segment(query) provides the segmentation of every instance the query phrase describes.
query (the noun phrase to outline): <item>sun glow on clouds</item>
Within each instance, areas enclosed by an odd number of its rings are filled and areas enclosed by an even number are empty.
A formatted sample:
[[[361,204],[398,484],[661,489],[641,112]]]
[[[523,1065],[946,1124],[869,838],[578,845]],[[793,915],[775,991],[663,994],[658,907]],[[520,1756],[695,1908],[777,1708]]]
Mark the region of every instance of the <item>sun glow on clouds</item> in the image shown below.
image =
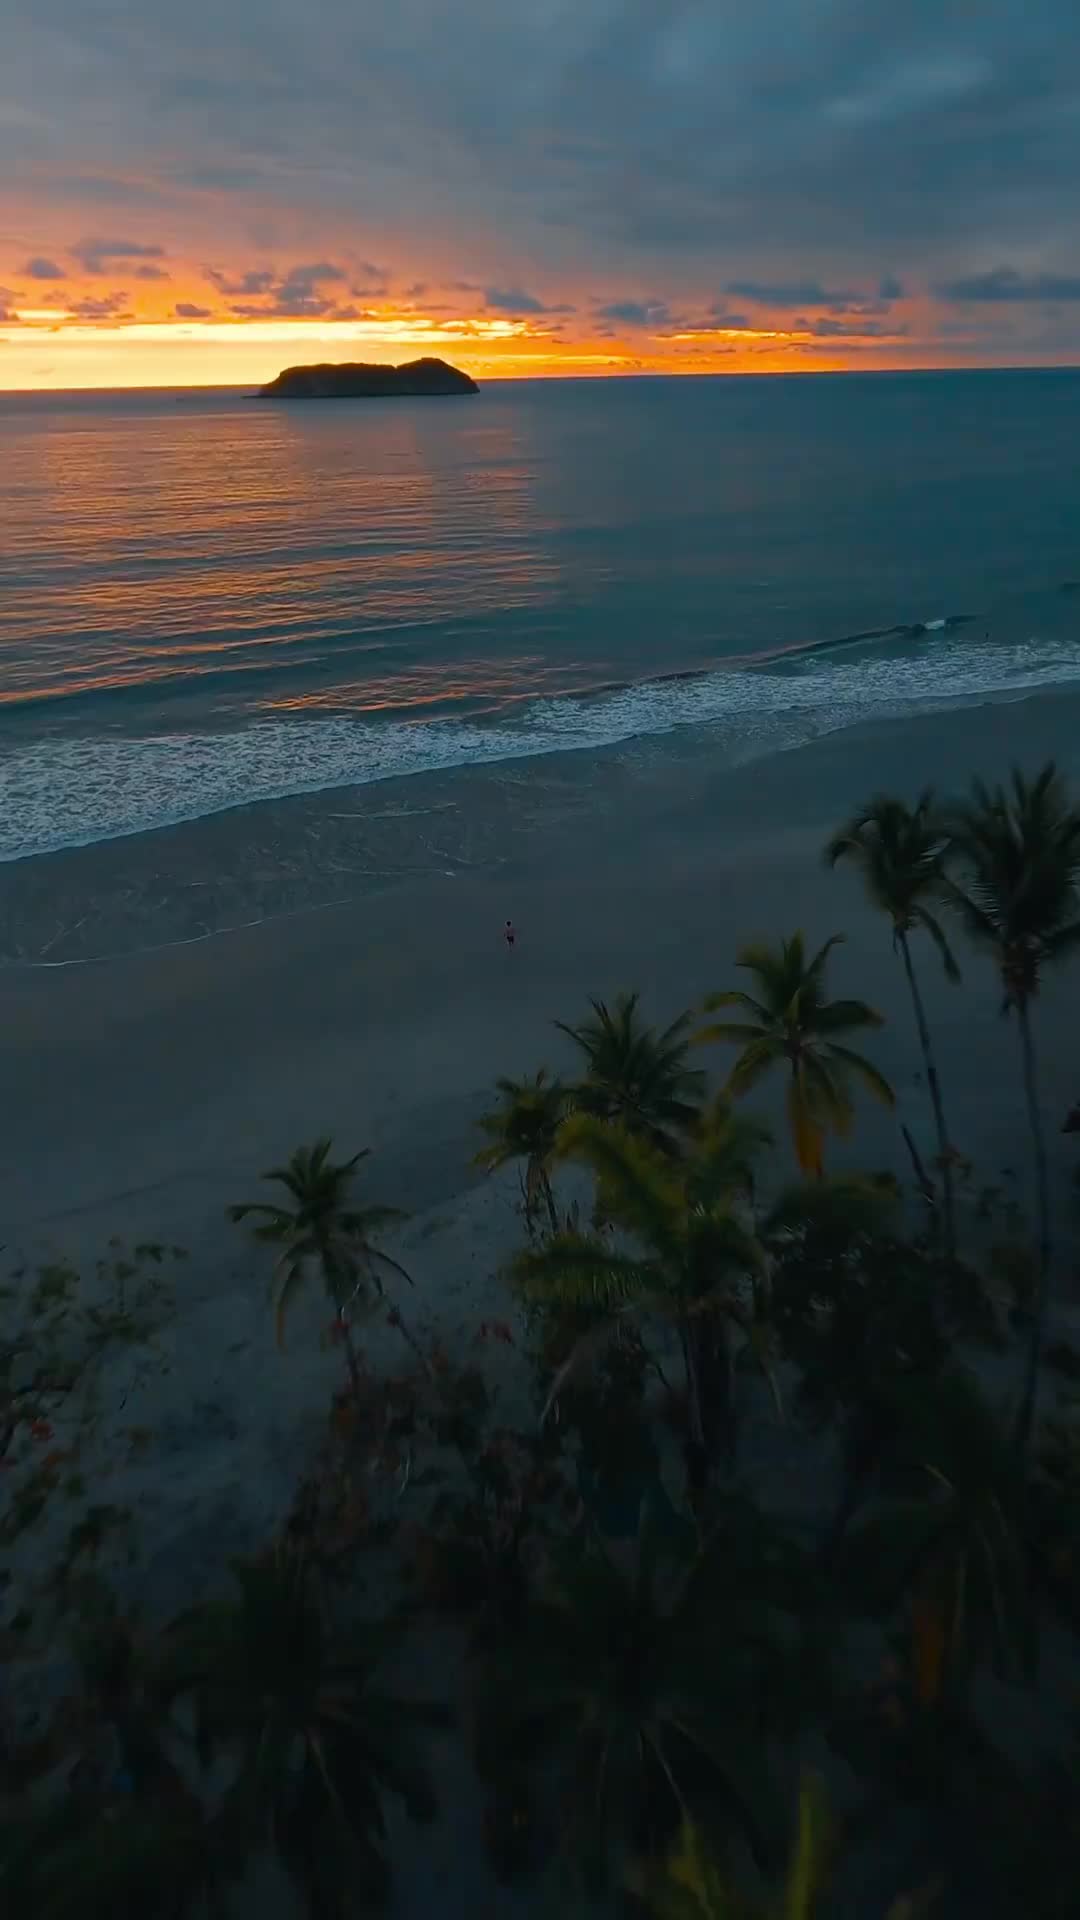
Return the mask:
[[[297,343],[314,339],[331,344],[355,342],[415,348],[469,341],[489,342],[513,339],[531,332],[523,321],[473,319],[433,321],[414,315],[373,316],[353,321],[310,321],[279,318],[166,322],[132,320],[108,326],[80,321],[72,311],[16,309],[17,321],[63,326],[64,339],[101,342],[119,336],[126,342],[153,342],[164,347],[174,340],[249,346],[270,343]],[[15,330],[0,328],[0,337],[17,344],[22,337]]]
[[[589,376],[632,372],[779,371],[807,363],[832,368],[849,364],[859,345],[855,339],[815,340],[801,321],[791,325],[602,325],[587,312],[554,323],[545,313],[513,314],[427,312],[391,304],[363,309],[350,318],[220,314],[173,296],[171,313],[159,316],[127,310],[126,296],[117,296],[117,313],[101,313],[102,300],[65,290],[52,307],[18,304],[0,313],[0,387],[254,385],[273,377],[283,365],[305,360],[364,358],[391,361],[438,353],[480,377]],[[175,317],[189,308],[204,317]]]
[[[747,285],[738,314],[721,298],[680,301],[577,290],[541,294],[523,282],[494,279],[490,287],[452,280],[429,286],[419,276],[358,261],[347,267],[328,256],[313,265],[239,266],[228,271],[183,264],[158,250],[152,278],[138,271],[147,247],[131,240],[98,243],[89,274],[73,266],[47,295],[28,282],[57,277],[51,254],[34,253],[23,267],[0,264],[0,388],[256,386],[295,362],[358,359],[395,362],[437,353],[480,378],[588,377],[632,373],[774,372],[933,364],[940,359],[926,315],[897,285],[863,294],[835,291],[812,281]]]

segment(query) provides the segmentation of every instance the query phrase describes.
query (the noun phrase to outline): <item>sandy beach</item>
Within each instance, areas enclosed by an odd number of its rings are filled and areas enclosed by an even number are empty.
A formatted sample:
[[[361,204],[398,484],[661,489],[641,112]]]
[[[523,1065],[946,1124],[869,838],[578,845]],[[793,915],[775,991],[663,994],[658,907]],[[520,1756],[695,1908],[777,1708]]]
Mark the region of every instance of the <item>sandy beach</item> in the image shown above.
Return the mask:
[[[663,1020],[733,979],[739,941],[804,928],[812,940],[843,930],[834,988],[865,996],[888,1017],[873,1054],[898,1091],[896,1116],[864,1102],[850,1156],[909,1175],[901,1123],[929,1150],[929,1120],[904,984],[887,936],[847,874],[822,872],[819,852],[827,831],[876,786],[909,793],[1057,755],[1065,767],[1080,765],[1080,699],[1056,695],[839,732],[805,749],[717,773],[704,732],[634,755],[577,756],[516,770],[500,799],[512,832],[483,831],[493,775],[324,796],[273,808],[280,870],[314,819],[330,832],[305,884],[338,885],[342,831],[370,841],[381,822],[431,864],[429,807],[453,802],[456,839],[438,814],[446,867],[372,883],[346,904],[287,910],[250,927],[200,938],[168,889],[199,858],[206,876],[255,875],[251,846],[272,841],[264,807],[0,870],[7,937],[43,938],[26,909],[27,888],[42,889],[71,924],[95,902],[98,938],[120,945],[132,930],[115,904],[134,875],[153,871],[166,926],[187,943],[158,947],[153,912],[140,925],[141,950],[91,962],[5,966],[7,1097],[0,1181],[0,1223],[8,1268],[64,1258],[87,1277],[112,1238],[161,1241],[187,1250],[169,1323],[171,1393],[213,1402],[225,1441],[191,1423],[185,1512],[195,1505],[208,1451],[219,1495],[245,1533],[257,1534],[295,1478],[296,1453],[316,1432],[339,1361],[316,1350],[319,1311],[294,1333],[285,1362],[274,1350],[267,1301],[268,1258],[224,1219],[228,1203],[258,1194],[260,1172],[325,1132],[344,1155],[368,1145],[367,1194],[413,1215],[404,1238],[421,1317],[452,1339],[501,1302],[497,1268],[520,1241],[514,1177],[488,1182],[472,1167],[476,1120],[496,1079],[568,1059],[553,1022],[583,1013],[587,998],[639,987],[649,1016]],[[1015,1038],[1002,1022],[990,964],[968,953],[963,987],[949,987],[929,950],[922,970],[955,1140],[984,1181],[1024,1196],[1029,1166]],[[1077,1096],[1072,975],[1048,979],[1038,1022],[1057,1196],[1068,1207],[1075,1146],[1054,1123]],[[183,1528],[147,1472],[155,1523],[182,1552]],[[779,1101],[765,1090],[758,1105],[777,1128],[776,1178],[791,1172]],[[253,1508],[248,1451],[281,1467]],[[223,914],[247,917],[243,884],[233,898],[217,880]],[[489,858],[468,867],[453,856],[484,841]],[[512,956],[500,938],[508,915],[520,931]]]
[[[1080,697],[1059,693],[838,732],[799,750],[720,772],[710,763],[708,730],[603,755],[568,755],[507,770],[427,777],[218,815],[201,823],[0,868],[0,916],[6,945],[40,957],[4,965],[8,1102],[0,1172],[0,1219],[9,1249],[48,1241],[83,1256],[111,1233],[153,1230],[206,1256],[224,1256],[223,1205],[296,1144],[328,1131],[341,1147],[372,1146],[372,1181],[386,1199],[422,1212],[473,1184],[471,1124],[495,1076],[559,1063],[561,1044],[551,1022],[581,1012],[586,998],[636,986],[658,1020],[730,981],[740,940],[804,927],[810,939],[845,931],[835,982],[872,1000],[889,1017],[877,1054],[901,1094],[901,1115],[924,1127],[904,987],[886,936],[846,874],[824,875],[818,861],[825,833],[872,789],[954,791],[973,771],[990,776],[1055,755],[1067,771],[1080,766]],[[962,989],[948,988],[928,952],[923,966],[958,1143],[986,1172],[1023,1161],[1012,1047],[999,1022],[990,967],[969,954]],[[1048,980],[1040,1022],[1049,1114],[1076,1097],[1071,1056],[1055,1042],[1076,995],[1073,979]],[[858,1155],[892,1157],[894,1126],[868,1109]],[[93,919],[89,954],[50,946],[55,929]],[[195,862],[214,899],[189,904]],[[507,916],[520,931],[512,957],[499,938]]]
[[[7,1089],[0,1185],[3,1257],[9,1269],[67,1258],[87,1277],[113,1235],[186,1248],[146,1342],[109,1356],[88,1400],[66,1415],[86,1459],[135,1518],[140,1551],[122,1578],[154,1613],[215,1575],[225,1555],[262,1540],[280,1519],[322,1433],[341,1358],[320,1344],[326,1305],[314,1296],[295,1315],[284,1355],[273,1347],[265,1254],[224,1221],[228,1202],[257,1196],[259,1172],[325,1132],[345,1154],[368,1145],[367,1193],[414,1215],[393,1245],[417,1282],[407,1308],[419,1325],[466,1351],[482,1318],[508,1312],[497,1270],[522,1240],[514,1176],[487,1182],[471,1168],[476,1121],[496,1076],[558,1066],[567,1056],[552,1021],[581,1014],[587,997],[638,987],[649,1015],[663,1020],[733,979],[734,948],[745,938],[804,929],[813,941],[843,930],[833,988],[867,997],[888,1016],[873,1055],[898,1090],[896,1118],[866,1106],[851,1151],[860,1163],[908,1171],[898,1129],[904,1121],[929,1150],[929,1124],[904,986],[886,935],[846,875],[821,871],[820,845],[837,820],[879,786],[909,795],[928,782],[945,791],[1056,755],[1069,773],[1080,771],[1080,698],[1056,695],[840,731],[808,747],[721,773],[710,761],[708,734],[514,769],[313,797],[3,869],[0,884],[7,949],[43,952],[51,921],[86,923],[109,957],[53,953],[4,965]],[[1015,1039],[1002,1022],[989,963],[967,952],[963,988],[949,988],[930,952],[920,956],[956,1143],[989,1182],[1011,1167],[1022,1199],[1028,1159]],[[1049,981],[1038,1019],[1056,1187],[1064,1207],[1075,1153],[1055,1122],[1076,1097],[1075,975]],[[260,914],[258,924],[215,933],[181,898],[200,862],[223,926]],[[26,1569],[43,1566],[56,1543],[29,1534],[20,1545]],[[320,900],[352,859],[354,898]],[[520,932],[512,955],[499,937],[508,916]],[[131,900],[161,898],[136,924]],[[790,1171],[780,1125],[776,1174]]]

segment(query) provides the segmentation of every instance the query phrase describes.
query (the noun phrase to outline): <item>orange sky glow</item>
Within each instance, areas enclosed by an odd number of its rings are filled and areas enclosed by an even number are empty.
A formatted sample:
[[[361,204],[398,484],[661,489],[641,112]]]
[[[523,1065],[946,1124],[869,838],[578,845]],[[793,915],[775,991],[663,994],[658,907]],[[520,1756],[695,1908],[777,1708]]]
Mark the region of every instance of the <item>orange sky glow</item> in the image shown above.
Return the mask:
[[[529,8],[497,0],[400,0],[380,8],[343,0],[187,0],[27,0],[6,19],[0,58],[0,389],[260,384],[295,361],[444,355],[480,378],[1065,365],[1080,359],[1077,106],[1080,11],[1060,0],[1003,0],[973,15],[970,0],[900,0],[853,31],[853,9],[830,0],[769,0],[748,9],[692,0],[548,0]]]
[[[412,275],[391,276],[360,303],[349,283],[360,269],[304,267],[245,265],[215,274],[165,258],[161,264],[106,258],[88,275],[58,251],[29,262],[0,255],[0,389],[255,386],[296,361],[362,359],[392,362],[435,353],[482,379],[593,376],[647,373],[730,373],[918,367],[986,362],[974,334],[970,343],[955,332],[945,356],[927,304],[910,299],[890,304],[887,323],[810,307],[806,313],[770,312],[766,306],[732,316],[696,312],[693,300],[655,306],[561,286],[550,302],[522,293],[523,311],[491,312],[489,297],[453,282],[394,295],[394,283],[411,283]],[[299,303],[326,309],[309,315],[273,311],[298,273]],[[246,285],[261,288],[273,280],[279,292],[241,297]],[[619,316],[637,306],[632,323]]]

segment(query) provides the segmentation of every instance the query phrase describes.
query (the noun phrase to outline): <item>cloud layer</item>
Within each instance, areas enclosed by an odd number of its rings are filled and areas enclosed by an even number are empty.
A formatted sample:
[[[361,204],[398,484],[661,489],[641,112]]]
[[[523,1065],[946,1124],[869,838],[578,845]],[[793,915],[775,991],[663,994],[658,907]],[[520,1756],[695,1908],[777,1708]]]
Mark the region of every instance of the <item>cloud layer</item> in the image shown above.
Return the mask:
[[[509,321],[521,371],[527,352],[583,361],[621,340],[628,362],[678,350],[693,364],[709,334],[744,334],[746,354],[772,352],[767,335],[808,360],[843,342],[847,361],[1074,359],[1080,294],[1080,9],[1063,0],[902,0],[868,11],[863,0],[765,0],[753,9],[718,8],[714,0],[455,0],[396,0],[392,8],[357,8],[352,0],[233,0],[227,9],[212,0],[138,0],[136,32],[129,0],[41,0],[6,22],[0,85],[0,269],[7,326],[19,312],[65,314],[115,332],[129,311],[149,323],[359,325],[381,311]]]

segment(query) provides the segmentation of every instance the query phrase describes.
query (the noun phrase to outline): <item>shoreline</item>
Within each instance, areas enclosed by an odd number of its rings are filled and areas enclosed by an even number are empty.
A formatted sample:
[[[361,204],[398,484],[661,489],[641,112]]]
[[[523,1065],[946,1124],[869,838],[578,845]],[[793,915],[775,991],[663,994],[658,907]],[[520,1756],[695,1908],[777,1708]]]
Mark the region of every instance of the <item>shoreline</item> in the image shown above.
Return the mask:
[[[1078,685],[1080,665],[1073,628],[1062,612],[1067,583],[1059,583],[1038,617],[1028,605],[1022,621],[998,608],[991,644],[964,637],[989,615],[954,614],[897,624],[811,635],[626,677],[607,677],[576,685],[573,665],[550,686],[541,673],[514,694],[462,696],[436,682],[400,707],[390,701],[374,714],[319,704],[304,712],[255,707],[227,716],[185,709],[185,695],[166,712],[134,710],[123,733],[109,723],[86,735],[56,710],[45,730],[25,729],[16,707],[0,715],[1,871],[9,865],[187,827],[251,805],[279,805],[411,779],[447,779],[583,753],[602,756],[704,730],[732,764],[890,717],[916,718],[955,704],[1028,697]]]
[[[149,1230],[221,1249],[220,1208],[235,1190],[299,1143],[329,1131],[341,1146],[371,1144],[388,1199],[416,1209],[469,1186],[470,1126],[496,1076],[559,1064],[552,1021],[575,1017],[588,996],[639,987],[650,1018],[670,1017],[728,980],[739,941],[804,925],[809,938],[847,931],[836,982],[880,1005],[890,1019],[880,1046],[885,1068],[917,1103],[908,1009],[886,937],[849,878],[820,871],[820,847],[838,819],[876,788],[964,787],[972,773],[1001,778],[1015,758],[1030,766],[1056,754],[1067,772],[1080,770],[1080,696],[1059,694],[853,728],[734,769],[717,768],[706,740],[685,738],[678,751],[565,757],[541,779],[470,777],[455,814],[452,847],[440,814],[439,857],[416,845],[416,815],[375,822],[411,854],[392,877],[371,870],[388,846],[365,821],[323,822],[313,801],[289,803],[297,834],[272,842],[281,809],[260,807],[181,832],[189,861],[203,860],[202,834],[216,834],[222,876],[195,911],[230,905],[233,873],[274,911],[218,937],[210,925],[185,929],[198,937],[72,964],[7,964],[9,1121],[0,1163],[0,1239],[36,1238],[60,1220],[83,1222],[61,1236],[85,1253],[88,1235],[118,1230],[108,1208],[132,1209]],[[1013,1061],[1001,1038],[991,967],[972,957],[962,991],[946,988],[926,957],[923,972],[931,1018],[942,1026],[943,1076],[954,1084],[957,1142],[989,1171],[1024,1158],[1013,1124]],[[166,870],[160,836],[146,836],[143,888],[123,896],[108,868],[114,844],[38,862],[32,905],[55,926],[63,908],[57,865],[78,862],[81,893],[133,934],[146,929],[146,914],[191,917],[189,870]],[[317,898],[342,847],[328,825],[348,836],[356,868],[349,898]],[[1047,1058],[1049,1111],[1075,1101],[1074,1062]],[[895,1128],[868,1112],[862,1148],[895,1157]],[[980,1048],[991,1047],[1009,1092],[989,1101],[978,1074]],[[499,936],[507,916],[519,927],[519,947],[509,968]],[[1064,990],[1052,977],[1046,993],[1048,1026]],[[17,904],[0,878],[5,924],[11,929]],[[236,828],[259,815],[259,846]]]
[[[717,751],[717,722],[689,722],[666,733],[638,735],[597,748],[582,746],[487,763],[468,763],[231,805],[190,819],[0,862],[0,969],[61,969],[198,944],[306,913],[347,906],[419,877],[457,878],[480,868],[491,872],[544,846],[569,819],[615,811],[665,770],[699,772],[714,762],[716,777],[746,777],[757,767],[820,749],[827,740],[850,741],[854,754],[877,732],[921,726],[989,708],[1080,702],[1080,690],[1057,686],[930,700],[922,710],[825,726],[809,739],[777,740],[737,757]],[[435,847],[426,827],[440,816],[438,841]],[[364,805],[372,790],[385,804]]]

